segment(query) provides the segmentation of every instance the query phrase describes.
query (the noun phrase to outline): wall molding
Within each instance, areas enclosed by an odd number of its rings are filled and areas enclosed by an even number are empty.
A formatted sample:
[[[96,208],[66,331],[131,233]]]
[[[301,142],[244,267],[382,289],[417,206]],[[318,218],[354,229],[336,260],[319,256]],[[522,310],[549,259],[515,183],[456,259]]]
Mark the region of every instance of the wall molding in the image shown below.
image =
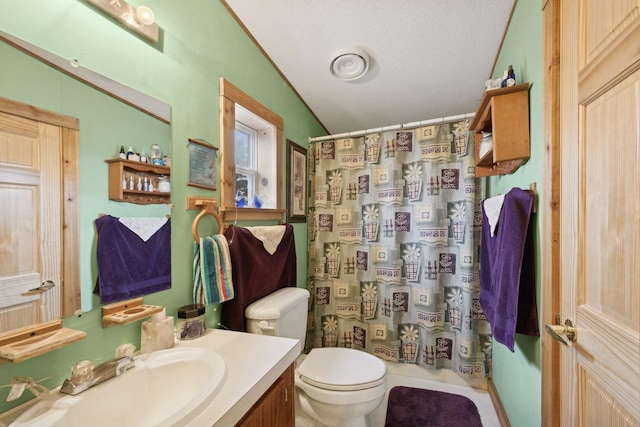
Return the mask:
[[[511,427],[509,420],[496,388],[490,377],[487,382],[488,388],[488,392],[500,423],[501,427]]]

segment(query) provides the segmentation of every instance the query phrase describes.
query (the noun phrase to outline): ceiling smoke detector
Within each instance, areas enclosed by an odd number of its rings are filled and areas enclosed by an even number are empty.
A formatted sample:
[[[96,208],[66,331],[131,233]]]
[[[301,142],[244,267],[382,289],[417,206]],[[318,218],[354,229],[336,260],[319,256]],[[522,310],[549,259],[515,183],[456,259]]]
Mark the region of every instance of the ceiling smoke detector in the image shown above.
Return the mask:
[[[330,70],[333,76],[342,80],[349,81],[355,80],[361,78],[367,73],[369,66],[369,57],[365,51],[355,47],[351,47],[341,49],[335,52],[331,61]]]

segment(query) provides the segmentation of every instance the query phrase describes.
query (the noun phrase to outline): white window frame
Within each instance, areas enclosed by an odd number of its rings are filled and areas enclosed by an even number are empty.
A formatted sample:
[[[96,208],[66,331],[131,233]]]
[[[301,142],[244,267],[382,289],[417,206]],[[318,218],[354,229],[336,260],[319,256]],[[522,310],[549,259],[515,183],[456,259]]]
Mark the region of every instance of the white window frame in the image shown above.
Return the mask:
[[[247,185],[247,190],[246,194],[243,194],[247,202],[246,206],[250,206],[252,203],[252,196],[255,194],[257,186],[258,172],[257,166],[258,162],[257,143],[257,130],[239,121],[236,113],[235,132],[240,132],[248,136],[249,142],[249,164],[245,167],[236,163],[236,185],[237,183],[237,175],[241,174],[249,177],[249,181]]]

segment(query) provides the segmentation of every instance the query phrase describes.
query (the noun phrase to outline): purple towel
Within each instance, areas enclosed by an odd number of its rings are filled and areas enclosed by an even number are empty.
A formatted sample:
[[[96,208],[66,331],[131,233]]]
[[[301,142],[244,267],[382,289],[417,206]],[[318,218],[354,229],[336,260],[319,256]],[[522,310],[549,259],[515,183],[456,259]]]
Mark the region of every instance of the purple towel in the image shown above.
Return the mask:
[[[98,277],[94,293],[100,295],[101,305],[128,299],[171,288],[171,226],[169,220],[145,242],[135,233],[120,222],[118,218],[108,215],[104,215],[95,221],[98,236],[97,248]]]
[[[495,236],[491,236],[490,227],[483,208],[483,221],[482,226],[480,284],[481,288],[480,304],[492,328],[492,332],[496,341],[503,344],[513,352],[515,333],[539,336],[535,288],[535,273],[533,245],[533,237],[530,225],[530,216],[533,204],[534,193],[516,188],[514,188],[506,194],[496,229]]]

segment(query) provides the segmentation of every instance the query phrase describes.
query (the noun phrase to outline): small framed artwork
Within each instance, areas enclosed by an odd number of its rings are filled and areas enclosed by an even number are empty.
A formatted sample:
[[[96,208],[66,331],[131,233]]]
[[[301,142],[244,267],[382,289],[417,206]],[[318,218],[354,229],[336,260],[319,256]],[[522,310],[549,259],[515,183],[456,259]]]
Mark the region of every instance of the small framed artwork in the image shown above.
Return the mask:
[[[215,167],[218,148],[201,139],[190,139],[188,144],[189,150],[189,180],[188,185],[191,186],[213,190],[216,190],[216,167]]]
[[[292,141],[287,140],[287,199],[288,203],[287,208],[287,221],[291,223],[300,222],[306,222],[307,202],[307,150]]]

